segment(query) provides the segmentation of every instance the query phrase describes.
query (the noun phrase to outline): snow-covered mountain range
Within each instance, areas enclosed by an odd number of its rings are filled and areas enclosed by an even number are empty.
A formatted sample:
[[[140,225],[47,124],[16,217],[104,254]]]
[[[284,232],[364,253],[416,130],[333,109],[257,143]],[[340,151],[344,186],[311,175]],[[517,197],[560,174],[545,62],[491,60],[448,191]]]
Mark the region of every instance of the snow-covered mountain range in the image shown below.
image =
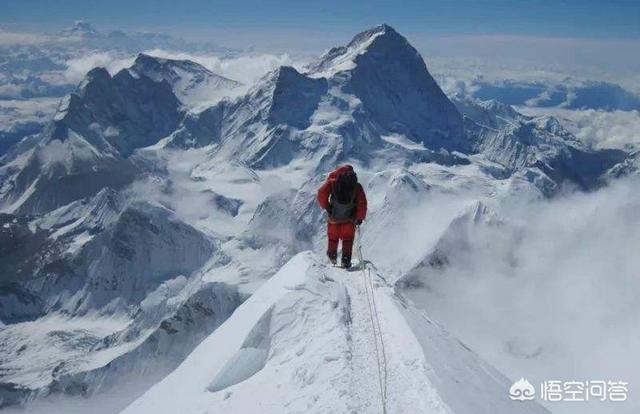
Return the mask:
[[[73,91],[79,79],[93,66],[104,65],[114,74],[123,66],[128,66],[134,59],[141,51],[153,50],[165,53],[181,53],[204,54],[222,59],[236,56],[240,50],[223,47],[211,42],[186,41],[169,35],[151,32],[138,32],[126,33],[118,29],[105,34],[86,22],[77,20],[74,24],[56,33],[33,33],[25,34],[6,32],[0,28],[0,83],[0,157],[10,150],[19,140],[42,131],[53,114],[61,97]],[[200,82],[203,76],[213,79],[209,74],[194,74],[195,78],[191,80],[186,78],[181,80],[183,88],[198,87],[202,94],[191,94],[195,100],[202,99],[211,100],[216,98],[214,93],[220,82],[227,82],[220,77],[212,83]],[[179,81],[180,76],[176,71],[171,78],[175,82]]]
[[[280,67],[249,86],[216,74],[195,62],[139,55],[133,65],[113,75],[103,68],[92,69],[74,91],[64,97],[43,131],[16,144],[0,158],[0,316],[0,405],[48,410],[54,404],[77,410],[76,401],[96,401],[97,411],[142,413],[215,411],[246,412],[258,409],[269,412],[379,412],[365,295],[356,278],[328,267],[321,256],[324,249],[323,213],[315,204],[315,192],[328,172],[343,162],[354,164],[369,196],[370,214],[361,236],[367,258],[375,264],[373,293],[380,304],[382,335],[388,350],[388,412],[488,413],[547,412],[535,402],[515,403],[508,398],[509,379],[427,315],[408,290],[428,286],[432,270],[458,260],[476,227],[500,227],[503,220],[484,203],[550,199],[569,188],[590,191],[638,171],[637,155],[617,149],[592,149],[582,143],[551,116],[529,117],[497,101],[480,101],[468,96],[447,97],[427,70],[424,59],[403,36],[385,24],[357,34],[347,46],[333,48],[304,68]],[[78,24],[60,36],[102,39],[90,26]],[[517,244],[517,233],[499,242]],[[426,235],[420,228],[437,229]]]

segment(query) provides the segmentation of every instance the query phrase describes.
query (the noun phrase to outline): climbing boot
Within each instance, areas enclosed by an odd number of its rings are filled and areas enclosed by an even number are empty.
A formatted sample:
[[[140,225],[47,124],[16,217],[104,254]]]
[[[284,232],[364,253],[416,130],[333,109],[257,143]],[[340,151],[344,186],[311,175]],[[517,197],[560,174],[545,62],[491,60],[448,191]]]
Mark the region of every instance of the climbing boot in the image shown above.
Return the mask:
[[[342,267],[347,270],[349,270],[351,267],[351,257],[346,255],[343,255],[341,261],[341,267]]]
[[[336,265],[337,261],[337,253],[335,252],[327,252],[327,255],[329,259],[332,264],[332,265]]]

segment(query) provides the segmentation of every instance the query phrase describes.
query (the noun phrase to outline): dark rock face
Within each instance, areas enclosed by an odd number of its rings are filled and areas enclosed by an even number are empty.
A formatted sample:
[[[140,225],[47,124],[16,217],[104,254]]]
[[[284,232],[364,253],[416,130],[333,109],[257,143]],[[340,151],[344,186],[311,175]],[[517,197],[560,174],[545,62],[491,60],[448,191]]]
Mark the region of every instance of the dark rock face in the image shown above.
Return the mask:
[[[67,113],[56,123],[52,138],[64,140],[70,129],[80,135],[99,148],[104,148],[105,141],[122,156],[127,157],[136,149],[154,144],[160,139],[168,135],[176,129],[183,115],[180,109],[180,103],[174,94],[169,84],[165,82],[158,83],[145,76],[134,75],[128,70],[122,70],[112,78],[104,68],[96,68],[89,72],[80,89],[71,94]]]
[[[91,308],[103,306],[116,298],[126,303],[136,303],[162,282],[177,275],[187,275],[199,268],[213,255],[215,246],[200,232],[188,225],[174,218],[171,212],[161,207],[145,203],[138,203],[125,209],[111,228],[97,236],[88,243],[76,260],[78,274],[85,275],[86,279],[83,296],[87,298],[76,311],[83,312]]]
[[[210,71],[203,66],[190,60],[181,60],[167,59],[150,56],[140,53],[136,59],[134,64],[129,70],[139,76],[147,77],[158,83],[166,82],[170,85],[174,93],[183,104],[187,104],[192,99],[201,92],[205,92],[204,95],[214,93],[223,90],[230,90],[242,86],[239,82],[227,78],[214,73]]]
[[[104,68],[97,68],[90,71],[77,90],[65,99],[51,124],[41,133],[39,144],[34,148],[25,165],[18,171],[6,170],[7,178],[1,187],[4,203],[9,204],[21,200],[16,210],[22,214],[42,214],[73,201],[96,194],[103,188],[119,189],[132,182],[144,168],[130,157],[135,149],[151,145],[175,131],[183,117],[180,103],[167,82],[156,82],[145,76],[134,75],[125,68],[112,78]]]
[[[327,90],[327,83],[326,79],[315,79],[309,78],[290,67],[281,67],[278,72],[275,83],[275,88],[273,92],[273,98],[269,112],[269,119],[274,124],[285,124],[302,129],[309,126],[309,118],[317,108],[319,102],[322,96]]]
[[[208,283],[199,289],[170,316],[160,322],[157,328],[138,346],[132,351],[122,355],[103,367],[77,374],[70,375],[62,372],[51,385],[49,392],[76,395],[89,396],[94,393],[121,386],[124,379],[136,387],[127,396],[129,401],[133,400],[149,387],[159,381],[178,366],[181,361],[205,338],[222,324],[245,299],[238,291],[236,287],[226,285],[222,283]],[[103,339],[101,344],[95,345],[97,349],[124,343],[137,337],[130,338],[131,330],[125,330]]]
[[[60,248],[48,239],[48,232],[40,230],[30,231],[28,217],[5,214],[0,214],[0,320],[6,324],[35,319],[43,314],[44,308],[41,298],[22,284],[30,279],[40,270],[50,257],[55,256]]]
[[[445,95],[429,73],[421,56],[408,42],[405,38],[388,26],[380,26],[368,34],[375,37],[365,52],[355,58],[356,65],[351,80],[353,90],[373,117],[387,130],[406,134],[417,142],[421,142],[428,148],[436,150],[443,148],[450,150],[468,151],[470,147],[465,143],[462,117],[455,107]]]

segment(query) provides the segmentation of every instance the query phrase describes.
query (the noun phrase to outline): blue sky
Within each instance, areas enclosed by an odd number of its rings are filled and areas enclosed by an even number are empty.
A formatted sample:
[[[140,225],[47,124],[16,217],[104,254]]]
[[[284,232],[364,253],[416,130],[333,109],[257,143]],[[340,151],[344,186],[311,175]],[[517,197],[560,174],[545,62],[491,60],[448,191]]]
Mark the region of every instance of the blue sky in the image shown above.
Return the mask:
[[[458,57],[528,61],[540,66],[562,64],[611,72],[615,69],[628,72],[640,69],[640,0],[459,0],[455,1],[415,0],[323,0],[282,0],[278,1],[242,0],[0,0],[0,30],[21,32],[56,32],[78,20],[85,20],[103,32],[115,29],[152,31],[166,33],[189,39],[212,41],[225,46],[270,53],[285,53],[297,56],[314,56],[330,47],[347,43],[354,34],[380,23],[388,23],[408,38],[425,56]]]
[[[0,25],[6,28],[45,31],[57,30],[78,19],[84,19],[103,29],[118,28],[129,29],[162,30],[187,36],[207,36],[229,32],[252,34],[274,33],[295,35],[316,34],[328,30],[338,33],[353,33],[384,21],[406,32],[443,35],[462,34],[506,34],[557,37],[614,38],[640,38],[640,0],[467,0],[449,1],[415,0],[406,1],[374,0],[365,1],[331,0],[320,1],[302,0],[263,1],[257,0],[106,0],[1,0]]]

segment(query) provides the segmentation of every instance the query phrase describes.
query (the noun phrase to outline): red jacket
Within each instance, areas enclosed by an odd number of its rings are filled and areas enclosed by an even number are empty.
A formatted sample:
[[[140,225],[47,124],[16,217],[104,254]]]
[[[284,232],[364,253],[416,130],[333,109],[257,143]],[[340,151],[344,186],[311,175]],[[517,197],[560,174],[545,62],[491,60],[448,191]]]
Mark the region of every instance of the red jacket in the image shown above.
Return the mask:
[[[339,173],[347,169],[353,169],[348,165],[340,167],[329,174],[327,181],[318,189],[317,198],[318,202],[321,207],[326,210],[329,206],[329,198],[333,191],[333,187]],[[354,219],[364,221],[367,211],[367,199],[363,188],[360,183],[356,183],[355,193],[356,210]],[[329,222],[346,222],[349,220],[337,220],[330,217]]]

